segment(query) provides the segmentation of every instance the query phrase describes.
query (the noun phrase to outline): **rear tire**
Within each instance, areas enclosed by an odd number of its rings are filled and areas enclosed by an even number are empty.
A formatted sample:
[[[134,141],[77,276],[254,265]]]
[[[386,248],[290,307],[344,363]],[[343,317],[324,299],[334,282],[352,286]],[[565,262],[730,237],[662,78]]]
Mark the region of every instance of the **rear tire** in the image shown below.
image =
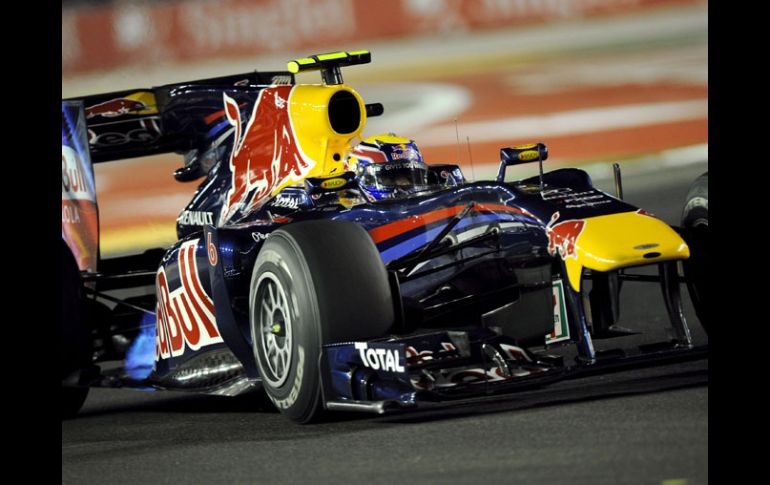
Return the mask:
[[[681,225],[688,230],[689,235],[688,242],[691,254],[689,259],[684,261],[683,265],[689,293],[697,316],[707,334],[709,322],[707,309],[708,291],[708,171],[695,180],[688,193],[682,215]]]
[[[263,386],[271,400],[282,413],[295,422],[306,423],[317,417],[322,408],[320,364],[321,349],[324,344],[357,340],[384,336],[393,325],[394,313],[388,277],[377,248],[363,228],[350,222],[323,220],[293,223],[272,233],[261,249],[253,269],[250,292],[250,323],[253,348]]]
[[[60,378],[64,379],[69,375],[88,366],[91,362],[91,342],[90,333],[87,325],[86,310],[83,297],[83,288],[78,266],[71,252],[66,244],[62,243],[62,306],[60,344]],[[62,386],[60,393],[60,412],[62,419],[74,417],[82,406],[89,392],[89,388],[68,387]]]

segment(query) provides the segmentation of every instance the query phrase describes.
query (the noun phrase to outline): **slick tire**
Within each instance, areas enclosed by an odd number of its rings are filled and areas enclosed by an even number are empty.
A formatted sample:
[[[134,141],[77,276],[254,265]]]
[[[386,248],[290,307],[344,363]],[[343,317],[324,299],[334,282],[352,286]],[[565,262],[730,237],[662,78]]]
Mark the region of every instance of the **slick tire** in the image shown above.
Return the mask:
[[[688,242],[691,254],[689,259],[684,261],[683,265],[689,293],[697,316],[708,335],[709,321],[707,308],[708,296],[708,259],[709,255],[708,244],[708,171],[695,180],[689,189],[682,215],[681,225],[688,230],[689,235]]]
[[[67,245],[62,242],[62,305],[60,347],[60,376],[62,380],[72,373],[89,365],[91,356],[91,342],[86,320],[86,309],[84,304],[82,284],[77,264]],[[62,386],[60,393],[60,413],[62,419],[74,417],[83,405],[88,393],[89,388],[68,387]]]
[[[388,277],[378,251],[366,230],[350,222],[322,220],[293,223],[270,234],[260,251],[253,269],[250,288],[250,323],[253,349],[264,389],[279,411],[295,422],[306,423],[319,416],[322,407],[320,358],[323,344],[385,336],[394,323],[394,311]]]

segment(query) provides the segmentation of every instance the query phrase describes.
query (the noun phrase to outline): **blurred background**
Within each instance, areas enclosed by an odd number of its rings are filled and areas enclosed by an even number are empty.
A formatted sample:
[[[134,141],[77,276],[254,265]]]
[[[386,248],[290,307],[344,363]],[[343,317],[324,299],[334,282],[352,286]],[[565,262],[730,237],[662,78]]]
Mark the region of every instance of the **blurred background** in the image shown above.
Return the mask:
[[[368,121],[364,136],[390,131],[415,139],[428,163],[459,162],[469,179],[491,178],[497,173],[500,147],[542,141],[548,145],[550,156],[545,169],[580,165],[597,181],[611,179],[611,162],[620,162],[625,176],[658,172],[691,165],[694,173],[708,170],[708,8],[705,0],[298,0],[82,1],[62,2],[62,97],[72,97],[258,70],[284,70],[289,59],[331,51],[369,49],[373,63],[344,69],[345,82],[358,90],[366,102],[383,102],[386,114]],[[97,194],[100,210],[102,256],[111,257],[175,242],[175,220],[196,189],[197,183],[176,183],[171,172],[183,164],[181,155],[171,154],[95,165]],[[508,179],[537,174],[536,163],[508,169]],[[318,72],[298,75],[298,82],[320,83]]]

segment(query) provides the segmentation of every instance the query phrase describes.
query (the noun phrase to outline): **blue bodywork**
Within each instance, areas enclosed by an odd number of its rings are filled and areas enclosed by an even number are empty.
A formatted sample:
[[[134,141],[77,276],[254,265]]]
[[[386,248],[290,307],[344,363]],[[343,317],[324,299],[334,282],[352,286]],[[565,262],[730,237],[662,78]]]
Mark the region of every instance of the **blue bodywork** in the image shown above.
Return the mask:
[[[435,258],[420,267],[421,271],[439,270],[427,277],[404,281],[399,285],[403,299],[423,299],[445,282],[469,277],[469,266],[504,260],[517,266],[514,271],[536,268],[549,282],[533,290],[533,294],[550,294],[550,279],[558,279],[562,271],[560,260],[548,254],[545,225],[557,209],[570,215],[570,210],[542,198],[536,178],[513,184],[496,182],[465,183],[435,188],[431,192],[407,198],[344,206],[338,201],[346,196],[345,190],[313,198],[306,187],[287,187],[259,209],[231,224],[221,227],[178,224],[179,242],[168,251],[161,264],[171,288],[179,288],[179,256],[181,246],[195,241],[195,256],[201,284],[214,303],[216,323],[223,341],[200,349],[158,360],[149,381],[170,388],[175,377],[201,367],[205,354],[220,356],[230,353],[232,361],[242,365],[242,372],[230,378],[258,378],[258,372],[253,354],[249,322],[249,285],[255,260],[262,245],[272,232],[287,224],[307,220],[328,219],[354,222],[369,231],[386,266],[422,249],[439,234],[451,218],[472,202],[475,208],[454,226],[448,236],[460,241],[496,228],[501,233],[495,249],[491,254],[487,242],[463,249],[463,258],[480,257],[462,268],[439,268],[458,257],[450,255]],[[377,384],[368,399],[398,402],[405,407],[414,401],[416,391],[407,372],[365,369],[352,343],[325,346],[324,359],[329,371],[324,375],[325,399],[332,401],[361,398],[351,390],[367,376],[377,375]],[[216,220],[229,180],[230,172],[221,163],[214,166],[185,211],[210,214]],[[563,169],[546,174],[545,183],[554,187],[572,186],[583,191],[593,191],[608,202],[588,211],[592,215],[632,211],[637,209],[592,188],[588,174],[576,169]],[[572,342],[580,340],[585,320],[577,295],[568,293]],[[534,313],[541,338],[552,328],[552,312]],[[405,364],[404,343],[400,340],[376,344],[396,351]],[[432,343],[423,342],[419,352],[432,349],[441,340],[451,343],[452,339],[439,331]],[[209,376],[200,380],[199,387],[204,390],[222,385],[218,378],[210,383]],[[465,314],[459,313],[455,320],[446,319],[450,325],[462,325]],[[209,263],[211,247],[216,251],[217,265]],[[488,286],[501,285],[504,281],[490,281]]]

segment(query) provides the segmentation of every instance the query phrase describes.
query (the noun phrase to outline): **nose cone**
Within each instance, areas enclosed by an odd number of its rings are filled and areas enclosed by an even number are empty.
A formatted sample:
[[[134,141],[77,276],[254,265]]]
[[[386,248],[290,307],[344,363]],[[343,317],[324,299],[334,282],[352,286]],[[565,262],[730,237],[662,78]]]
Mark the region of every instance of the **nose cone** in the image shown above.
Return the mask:
[[[579,260],[583,261],[586,268],[602,271],[608,271],[624,267],[655,263],[663,261],[689,258],[689,248],[679,235],[669,226],[657,218],[637,212],[614,214],[587,219],[585,229],[576,243]]]
[[[580,287],[580,274],[583,267],[599,271],[611,271],[621,268],[689,258],[690,252],[686,243],[672,228],[662,221],[642,211],[636,211],[600,216],[584,219],[584,224],[574,244],[574,254],[566,259],[569,281],[577,291]]]

